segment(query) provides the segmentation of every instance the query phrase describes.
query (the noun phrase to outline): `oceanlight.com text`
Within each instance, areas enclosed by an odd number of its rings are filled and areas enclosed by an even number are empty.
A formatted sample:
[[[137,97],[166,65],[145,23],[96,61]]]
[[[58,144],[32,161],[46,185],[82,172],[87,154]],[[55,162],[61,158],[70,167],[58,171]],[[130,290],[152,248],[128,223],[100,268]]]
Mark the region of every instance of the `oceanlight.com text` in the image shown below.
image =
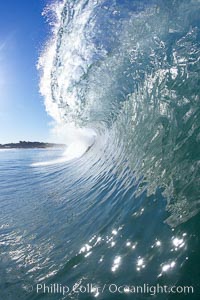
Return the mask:
[[[156,284],[156,285],[145,284],[141,285],[119,285],[112,283],[103,284],[100,286],[93,283],[79,284],[75,284],[72,286],[67,285],[63,285],[58,283],[48,285],[44,284],[37,284],[35,288],[32,286],[32,291],[36,291],[37,294],[62,294],[63,296],[69,294],[69,295],[76,294],[92,294],[96,296],[100,294],[108,293],[113,294],[148,294],[153,296],[157,294],[194,294],[194,286],[178,286],[172,285],[172,286]]]

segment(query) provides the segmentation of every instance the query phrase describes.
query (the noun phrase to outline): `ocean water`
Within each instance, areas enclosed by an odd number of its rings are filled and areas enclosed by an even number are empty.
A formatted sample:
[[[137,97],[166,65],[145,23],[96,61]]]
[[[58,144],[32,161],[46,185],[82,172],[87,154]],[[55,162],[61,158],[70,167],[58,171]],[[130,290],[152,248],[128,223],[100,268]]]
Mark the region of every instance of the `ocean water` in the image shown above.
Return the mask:
[[[37,64],[41,75],[40,90],[44,97],[46,109],[55,121],[56,130],[66,139],[67,150],[59,149],[10,150],[0,151],[0,299],[88,299],[137,299],[199,299],[200,277],[199,265],[200,154],[200,12],[200,2],[196,0],[151,0],[147,1],[127,0],[81,0],[77,1],[63,0],[46,7],[44,12],[52,26],[52,31]],[[178,287],[175,292],[170,287]],[[185,287],[192,287],[189,292]],[[167,292],[163,290],[166,285]]]
[[[0,246],[1,252],[0,273],[1,299],[132,299],[198,299],[199,283],[199,214],[177,227],[171,227],[165,222],[170,215],[166,210],[167,201],[162,195],[162,190],[158,188],[154,195],[147,196],[146,189],[137,196],[138,183],[133,172],[125,159],[116,158],[116,152],[107,156],[105,150],[96,143],[86,154],[79,158],[65,163],[61,159],[60,163],[33,166],[34,162],[55,161],[62,157],[63,150],[56,149],[46,150],[9,150],[0,152],[1,165],[0,170],[1,193],[0,200]],[[183,293],[174,295],[159,293],[152,297],[153,291],[139,294],[115,292],[116,286],[141,286],[145,284],[151,286],[159,285],[193,286],[194,293]],[[70,287],[70,291],[63,295],[58,289],[53,292],[41,289],[40,284],[50,287],[54,284]],[[93,289],[83,290],[89,285],[93,285]],[[106,290],[97,292],[97,287],[102,290],[105,284]],[[78,287],[72,292],[74,286]]]

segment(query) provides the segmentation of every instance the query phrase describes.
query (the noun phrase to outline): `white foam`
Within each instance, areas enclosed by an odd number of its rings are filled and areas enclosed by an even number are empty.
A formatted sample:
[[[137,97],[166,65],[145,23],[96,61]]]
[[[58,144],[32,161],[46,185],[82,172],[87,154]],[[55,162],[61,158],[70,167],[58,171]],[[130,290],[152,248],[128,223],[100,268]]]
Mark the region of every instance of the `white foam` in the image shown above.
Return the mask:
[[[95,142],[96,137],[96,133],[91,129],[77,129],[76,134],[73,135],[73,140],[71,137],[71,142],[68,146],[66,150],[60,158],[54,160],[39,162],[37,162],[30,165],[34,167],[43,166],[47,166],[57,164],[59,164],[79,158],[85,154],[93,145]]]

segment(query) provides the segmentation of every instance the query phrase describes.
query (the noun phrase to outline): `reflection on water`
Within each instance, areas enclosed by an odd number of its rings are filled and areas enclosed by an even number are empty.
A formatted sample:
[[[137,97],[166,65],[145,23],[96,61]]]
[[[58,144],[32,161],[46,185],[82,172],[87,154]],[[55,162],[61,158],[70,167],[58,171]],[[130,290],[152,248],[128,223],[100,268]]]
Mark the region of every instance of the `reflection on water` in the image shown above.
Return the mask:
[[[0,213],[1,214],[0,233],[1,266],[0,271],[2,288],[1,293],[2,299],[8,299],[6,295],[15,295],[21,299],[37,299],[38,296],[35,291],[37,283],[53,284],[84,285],[91,283],[97,287],[111,283],[129,285],[154,284],[158,283],[169,284],[175,284],[180,278],[184,264],[189,260],[191,253],[195,248],[190,248],[190,243],[195,239],[190,227],[171,228],[164,222],[167,215],[165,209],[165,201],[159,192],[153,197],[154,201],[144,193],[134,199],[135,188],[129,178],[130,173],[121,173],[127,178],[120,178],[122,182],[126,181],[126,188],[118,184],[111,170],[107,175],[106,182],[98,173],[95,180],[91,176],[92,168],[85,170],[83,161],[77,165],[77,160],[68,164],[35,168],[30,167],[31,163],[38,160],[40,156],[46,157],[51,154],[55,159],[63,153],[56,150],[50,153],[42,151],[27,151],[15,151],[2,154],[1,158],[2,164]],[[110,293],[107,289],[103,294],[96,288],[92,292],[84,296],[81,292],[75,295],[79,298],[92,297],[102,299],[110,299]],[[120,198],[107,196],[113,191],[114,184],[116,194],[121,192]],[[74,299],[74,294],[68,294],[68,299]],[[57,293],[53,299],[63,299]],[[130,291],[125,290],[126,296],[131,295]],[[76,182],[77,190],[72,186]],[[89,185],[85,190],[85,181]],[[33,286],[33,290],[30,294],[30,286]],[[99,183],[104,188],[99,190]],[[128,189],[130,193],[123,193]],[[115,169],[119,168],[116,164]]]

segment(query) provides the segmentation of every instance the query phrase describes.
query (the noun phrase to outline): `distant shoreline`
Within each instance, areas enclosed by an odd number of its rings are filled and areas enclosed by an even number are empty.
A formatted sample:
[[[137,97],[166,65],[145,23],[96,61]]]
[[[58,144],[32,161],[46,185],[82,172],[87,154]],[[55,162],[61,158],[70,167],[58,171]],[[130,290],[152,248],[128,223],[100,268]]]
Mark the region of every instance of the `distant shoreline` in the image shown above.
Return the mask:
[[[42,148],[48,148],[57,147],[61,147],[63,148],[67,146],[64,144],[49,143],[39,142],[21,141],[18,142],[20,143],[14,143],[0,144],[0,149],[25,149]]]

